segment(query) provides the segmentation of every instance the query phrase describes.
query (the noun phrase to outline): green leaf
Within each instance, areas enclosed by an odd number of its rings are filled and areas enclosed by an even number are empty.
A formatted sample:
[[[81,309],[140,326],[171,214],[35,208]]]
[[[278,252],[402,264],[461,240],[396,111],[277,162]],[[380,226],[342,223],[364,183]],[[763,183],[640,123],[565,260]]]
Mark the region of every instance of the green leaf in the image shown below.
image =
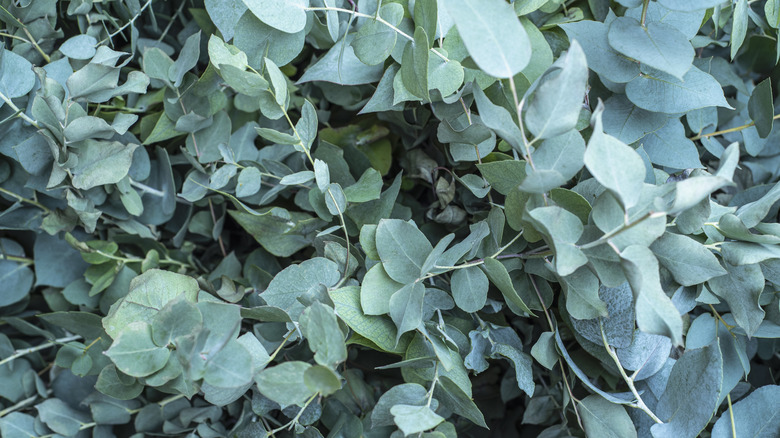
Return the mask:
[[[605,109],[603,115],[603,126],[604,132],[615,137],[619,140],[626,144],[632,144],[651,132],[655,132],[666,124],[668,119],[665,114],[647,111],[636,106],[632,102],[628,100],[624,94],[615,94],[605,102]]]
[[[571,23],[564,23],[560,25],[571,41],[576,40],[580,43],[585,54],[589,68],[603,77],[613,82],[620,83],[628,82],[639,75],[639,68],[638,64],[617,53],[608,43],[608,37],[609,25],[596,21],[584,20]]]
[[[750,336],[757,330],[765,315],[764,311],[759,304],[759,298],[764,288],[765,280],[759,265],[752,265],[732,266],[726,262],[725,267],[728,274],[709,279],[708,284],[712,292],[726,301],[738,325]]]
[[[156,345],[162,346],[166,346],[172,341],[181,336],[185,336],[192,333],[196,333],[201,329],[203,321],[203,317],[195,304],[187,299],[186,294],[181,294],[176,297],[165,305],[151,320],[153,339]]]
[[[737,0],[734,6],[733,19],[730,42],[730,53],[732,60],[735,58],[746,36],[748,25],[748,13],[749,9],[747,0]]]
[[[605,315],[600,315],[593,319],[580,320],[575,318],[571,318],[572,325],[577,333],[586,339],[596,344],[603,345],[602,329],[609,345],[621,348],[630,346],[634,334],[635,314],[633,293],[627,281],[617,287],[611,288],[602,285],[598,287],[598,298],[602,304]],[[569,299],[567,295],[567,308]],[[587,268],[579,268],[582,270]]]
[[[252,357],[249,352],[241,343],[234,341],[230,341],[221,349],[216,354],[209,357],[205,369],[204,380],[207,384],[222,388],[243,388],[252,381],[253,371]]]
[[[426,258],[431,252],[433,248],[425,235],[417,229],[417,225],[397,219],[384,219],[379,222],[376,232],[376,248],[388,276],[399,283],[406,284],[413,282],[423,275],[422,268]]]
[[[396,342],[400,339],[401,335],[411,330],[415,330],[422,322],[423,310],[423,304],[425,293],[425,288],[421,282],[413,282],[407,284],[392,295],[389,302],[389,313],[398,330],[396,336]]]
[[[488,279],[484,272],[476,266],[456,270],[452,275],[451,282],[452,294],[456,304],[462,310],[469,313],[474,313],[483,308],[486,302],[489,285]]]
[[[184,295],[187,301],[195,302],[199,289],[197,281],[191,277],[167,271],[152,269],[136,277],[130,282],[129,293],[112,305],[107,315],[103,320],[103,326],[109,336],[116,339],[130,323],[138,321],[151,323],[154,317],[167,304],[180,295]]]
[[[355,37],[352,41],[355,55],[359,60],[368,65],[376,65],[384,62],[390,55],[395,47],[398,35],[396,31],[378,20],[370,20],[360,27]],[[398,26],[404,14],[404,9],[399,3],[383,4],[379,12],[379,16],[393,26]]]
[[[321,365],[316,365],[307,369],[304,374],[304,382],[309,389],[324,396],[331,395],[340,389],[342,385],[340,377],[331,369]]]
[[[675,169],[698,168],[702,167],[699,157],[699,153],[695,144],[686,137],[684,128],[682,124],[679,120],[669,120],[665,126],[658,130],[645,136],[642,141],[643,146],[651,162],[658,165],[669,167]]]
[[[187,38],[181,50],[177,59],[169,69],[168,75],[174,86],[179,87],[182,83],[185,74],[197,64],[200,53],[200,41],[201,33],[199,31]]]
[[[402,404],[397,404],[389,409],[394,418],[394,422],[405,435],[408,435],[422,432],[426,430],[432,429],[442,422],[444,418],[438,415],[427,406],[418,406]]]
[[[374,200],[380,198],[383,183],[381,175],[378,171],[372,168],[367,169],[356,183],[348,187],[344,188],[344,193],[348,202],[360,203]]]
[[[748,109],[750,117],[754,122],[759,135],[762,139],[768,137],[772,130],[774,117],[773,91],[772,90],[771,81],[765,79],[754,88],[748,102]]]
[[[664,267],[669,270],[677,283],[686,286],[693,286],[728,273],[721,266],[712,252],[699,243],[689,237],[673,233],[667,232],[652,244],[650,248]]]
[[[32,69],[32,65],[28,60],[17,54],[8,50],[2,50],[0,57],[0,93],[11,99],[23,96],[30,92],[36,83],[36,76]]]
[[[394,417],[391,413],[391,407],[402,404],[421,403],[426,399],[427,390],[419,384],[415,383],[403,383],[392,387],[382,394],[376,403],[371,413],[371,423],[374,428],[385,426],[392,426],[394,423]],[[431,406],[436,406],[435,398]]]
[[[464,392],[459,385],[448,376],[440,376],[438,382],[434,390],[434,394],[439,401],[446,407],[461,416],[468,419],[475,424],[486,429],[487,427],[483,414],[476,405],[468,394]]]
[[[492,357],[503,357],[509,360],[514,365],[516,380],[519,388],[525,392],[529,397],[533,397],[535,389],[535,384],[533,380],[532,363],[531,356],[524,352],[516,346],[500,343],[494,345]]]
[[[623,250],[620,255],[622,267],[634,293],[636,304],[637,326],[644,332],[669,337],[675,345],[682,345],[682,322],[679,312],[661,287],[658,261],[648,247],[633,245]]]
[[[247,9],[242,0],[204,0],[205,8],[211,20],[220,32],[225,40],[229,40],[233,38],[238,21]]]
[[[266,57],[273,60],[276,65],[285,65],[292,61],[302,50],[304,46],[306,33],[304,29],[294,33],[287,33],[270,26],[257,19],[252,12],[242,14],[235,24],[235,35],[232,43],[247,55],[249,65],[258,70],[262,70],[263,60]],[[243,0],[232,0],[241,2]]]
[[[580,320],[587,320],[602,317],[613,316],[608,314],[606,304],[599,298],[599,279],[586,267],[581,267],[568,276],[561,278],[561,284],[566,294],[566,308],[569,314],[574,318]]]
[[[77,148],[78,164],[72,169],[73,175],[72,182],[75,188],[88,189],[102,185],[118,183],[127,174],[132,163],[133,152],[139,146],[135,144],[123,144],[119,142],[111,142],[92,140],[84,140]]]
[[[71,59],[84,60],[90,59],[95,55],[98,42],[92,35],[82,34],[71,37],[62,44],[59,49],[61,53]]]
[[[311,350],[315,353],[314,358],[318,364],[334,369],[339,364],[347,359],[347,352],[344,340],[344,335],[341,330],[336,316],[331,308],[319,302],[315,302],[314,304],[305,309],[300,318],[301,327]]]
[[[339,40],[330,50],[313,65],[308,68],[298,81],[300,83],[315,81],[324,81],[342,85],[358,85],[376,82],[381,78],[384,71],[383,65],[370,66],[362,63],[355,53],[351,43],[356,36],[352,33]]]
[[[81,426],[89,422],[90,418],[84,412],[75,410],[59,398],[50,398],[35,406],[38,412],[39,420],[45,424],[50,429],[56,433],[66,436],[76,436],[81,429]]]
[[[776,183],[767,193],[758,200],[742,205],[737,211],[736,215],[748,229],[754,227],[760,223],[768,213],[774,203],[780,200],[780,183]]]
[[[567,53],[559,58],[551,68],[560,72],[554,76],[549,73],[542,78],[525,110],[524,120],[529,131],[538,138],[546,139],[560,135],[576,127],[586,90],[588,75],[588,69],[585,55],[579,43],[573,41]]]
[[[428,38],[427,47],[431,47],[433,46],[436,35],[438,20],[438,8],[437,1],[433,0],[422,0],[419,2],[415,2],[413,10],[413,18],[416,26],[422,27],[425,31]]]
[[[533,154],[534,166],[526,164],[526,177],[519,186],[520,190],[529,193],[543,193],[563,185],[580,171],[583,165],[583,158],[585,151],[585,143],[580,134],[575,129],[562,134],[545,140]]]
[[[34,428],[35,424],[35,417],[19,412],[12,412],[0,419],[0,432],[4,437],[11,438],[25,438],[34,437],[38,435]]]
[[[361,306],[366,315],[382,315],[390,312],[390,299],[394,293],[401,289],[404,285],[393,280],[387,274],[380,262],[367,271],[362,281],[360,298]]]
[[[353,330],[360,335],[368,339],[380,349],[387,352],[402,353],[408,344],[403,342],[396,344],[396,329],[392,321],[385,317],[369,316],[362,312],[360,302],[360,287],[350,286],[330,291],[328,291],[335,304],[336,311],[340,318]],[[402,341],[407,338],[402,337]]]
[[[555,348],[554,334],[551,332],[543,332],[539,337],[539,338],[533,346],[531,352],[532,357],[538,361],[541,365],[550,370],[558,363],[559,355]]]
[[[163,346],[156,345],[152,339],[152,326],[142,321],[135,321],[124,327],[112,345],[105,353],[114,363],[119,370],[128,375],[136,377],[145,377],[163,368],[167,362],[171,351]]]
[[[610,191],[621,203],[626,210],[634,205],[639,201],[645,173],[644,164],[640,156],[633,149],[614,137],[603,132],[602,127],[602,115],[605,109],[600,102],[593,114],[593,132],[584,155],[584,163],[588,170],[600,184]]]
[[[401,68],[399,72],[403,81],[403,84],[408,91],[415,96],[424,100],[430,100],[428,89],[428,69],[430,52],[428,48],[426,31],[419,25],[415,30],[414,35],[414,39],[411,43],[406,45],[403,54]]]
[[[211,35],[208,42],[208,52],[211,63],[219,69],[221,68],[221,65],[230,65],[243,71],[248,64],[247,55],[234,46],[226,44],[222,39],[215,35]]]
[[[140,395],[145,386],[134,378],[130,377],[131,381],[128,384],[125,379],[129,378],[123,374],[121,378],[115,365],[111,364],[101,370],[94,388],[106,395],[122,400],[130,400],[135,398]]]
[[[633,438],[637,437],[637,433],[633,424],[624,407],[610,402],[598,395],[590,395],[578,403],[578,408],[582,419],[586,434],[589,437],[620,438]]]
[[[556,272],[561,276],[566,276],[571,274],[587,262],[587,258],[577,246],[576,244],[583,232],[583,225],[575,215],[559,207],[552,206],[536,208],[528,214],[537,229],[548,237],[548,243],[553,249],[555,256],[553,264]]]
[[[526,32],[520,23],[511,5],[501,0],[444,0],[444,7],[454,22],[471,58],[485,73],[498,78],[507,78],[512,77],[524,69],[527,65],[531,58],[532,48]]]
[[[635,19],[628,17],[618,17],[611,23],[608,33],[608,38],[610,46],[617,51],[637,61],[681,79],[691,67],[694,55],[694,51],[686,36],[670,24],[659,22],[651,22],[643,26]]]
[[[778,415],[777,401],[780,396],[780,385],[767,385],[756,389],[746,397],[733,404],[732,408],[724,412],[716,422],[712,430],[712,438],[725,438],[732,437],[732,430],[737,430],[737,436],[750,436],[755,437],[770,436],[773,431],[780,430],[780,415]]]
[[[298,299],[314,288],[320,287],[331,288],[339,281],[340,275],[337,264],[323,257],[316,257],[295,265],[289,266],[275,276],[261,296],[269,305],[284,309],[296,321],[304,309],[304,305]]]
[[[310,397],[315,393],[305,382],[305,373],[313,366],[307,363],[299,361],[287,361],[272,367],[267,368],[258,374],[255,378],[259,391],[265,396],[283,406],[298,405],[302,405]]]
[[[307,17],[305,8],[308,7],[308,0],[284,0],[280,1],[266,0],[242,0],[252,14],[253,14],[265,24],[286,33],[295,33],[303,29],[306,24]]]
[[[486,163],[477,164],[477,167],[480,171],[482,175],[495,190],[502,195],[506,195],[520,184],[525,177],[526,168],[525,162],[516,160],[503,160]]]
[[[695,67],[691,67],[681,80],[660,72],[656,73],[643,75],[629,82],[626,86],[625,92],[629,100],[637,106],[649,111],[666,113],[670,114],[685,113],[695,109],[716,106],[731,108],[725,99],[722,88],[715,78]]]
[[[508,306],[515,314],[522,315],[526,313],[534,316],[533,312],[530,310],[520,297],[515,289],[505,266],[499,261],[493,258],[485,258],[484,263],[485,271],[489,280],[500,290]]]
[[[481,119],[488,127],[494,131],[511,145],[515,150],[525,153],[524,137],[512,116],[505,108],[497,105],[490,101],[483,91],[477,87],[474,90],[474,97]]]
[[[708,423],[716,409],[722,378],[722,369],[723,363],[719,344],[715,342],[705,347],[687,350],[674,365],[669,376],[665,390],[660,398],[655,413],[665,423],[653,425],[651,429],[653,436],[658,438],[689,436],[696,437]]]
[[[240,171],[238,177],[236,187],[236,197],[245,197],[252,196],[260,190],[262,181],[262,176],[260,170],[255,167],[246,167]]]

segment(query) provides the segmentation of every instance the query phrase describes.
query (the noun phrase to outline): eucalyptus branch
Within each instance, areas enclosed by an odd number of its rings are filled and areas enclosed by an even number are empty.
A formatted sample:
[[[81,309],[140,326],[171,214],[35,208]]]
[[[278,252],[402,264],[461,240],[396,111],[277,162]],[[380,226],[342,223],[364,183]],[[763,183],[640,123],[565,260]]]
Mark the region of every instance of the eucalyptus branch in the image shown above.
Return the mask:
[[[17,256],[8,255],[4,254],[0,254],[0,260],[4,260],[17,262],[22,263],[26,265],[32,265],[34,264],[34,260],[30,258]]]
[[[628,406],[641,410],[647,414],[654,421],[659,424],[664,424],[647,406],[642,399],[637,390],[634,382],[634,378],[627,375],[613,347],[608,344],[602,321],[603,320],[599,319],[599,325],[603,344],[608,354],[613,360],[619,371],[623,379],[636,399],[636,403],[630,404]]]
[[[646,24],[646,20],[648,7],[650,0],[643,0],[643,4],[640,21],[640,25],[644,28]]]
[[[34,120],[25,114],[24,111],[14,104],[11,99],[6,96],[0,91],[0,98],[7,104],[8,104],[11,109],[18,113],[18,117],[22,118],[24,121],[38,129],[41,129],[40,125]]]
[[[558,330],[553,323],[540,292],[533,277],[529,275],[529,279],[538,298],[547,321],[549,329],[552,331]],[[579,401],[574,395],[572,390],[569,384],[565,366],[562,359],[559,356],[558,362],[561,372],[561,376],[570,398],[573,401]],[[583,431],[584,427],[578,411],[576,403],[572,403],[573,409],[579,425]]]
[[[611,239],[641,223],[648,219],[665,216],[666,212],[654,212],[650,211],[633,222],[622,225],[616,229],[604,234],[603,236],[596,240],[579,246],[580,249],[589,249],[606,243]]]
[[[0,361],[0,366],[13,361],[14,360],[32,353],[46,349],[54,346],[81,339],[82,337],[79,335],[73,335],[61,338],[52,340],[37,346],[15,351],[12,355]]]
[[[375,16],[343,8],[333,7],[309,7],[304,9],[307,11],[331,11],[348,13],[353,15],[353,17],[361,17],[375,20],[385,25],[409,41],[413,41],[415,39],[385,20],[377,13]],[[450,62],[450,59],[434,48],[430,48],[431,51],[440,58],[446,62]]]
[[[145,9],[146,9],[152,4],[152,0],[148,0],[131,19],[126,23],[99,43],[97,44],[99,45],[109,40],[120,33],[129,26],[131,25],[141,16]]]
[[[755,125],[754,121],[750,122],[750,123],[735,127],[723,130],[705,134],[699,134],[693,137],[690,137],[689,140],[694,141],[704,138],[714,136],[725,134],[733,132],[737,132],[746,129]],[[780,119],[780,114],[773,116],[773,120]]]
[[[27,203],[28,204],[33,205],[41,209],[47,213],[51,213],[51,210],[47,207],[41,204],[37,201],[25,198],[15,193],[4,188],[0,187],[0,193],[2,193],[12,197],[23,203]]]
[[[11,413],[19,410],[26,407],[31,404],[38,399],[39,395],[35,393],[35,395],[22,400],[11,406],[7,408],[0,411],[0,418]],[[46,391],[47,397],[53,393],[53,390],[49,389]]]
[[[535,171],[535,166],[531,155],[530,145],[526,139],[522,115],[522,111],[525,101],[519,101],[518,98],[516,86],[513,78],[511,75],[508,79],[512,93],[518,120],[518,125],[520,129],[525,152],[522,152],[525,159]]]

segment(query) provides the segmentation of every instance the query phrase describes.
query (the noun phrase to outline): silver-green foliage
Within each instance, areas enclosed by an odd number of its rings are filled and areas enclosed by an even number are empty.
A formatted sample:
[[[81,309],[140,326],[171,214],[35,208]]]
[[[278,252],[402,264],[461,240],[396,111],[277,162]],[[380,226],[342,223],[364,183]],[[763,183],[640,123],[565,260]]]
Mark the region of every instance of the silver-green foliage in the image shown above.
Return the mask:
[[[0,352],[0,435],[10,437],[126,434],[224,436],[448,437],[499,434],[524,425],[520,436],[673,437],[778,436],[777,340],[780,336],[780,225],[780,131],[774,132],[779,1],[656,0],[250,0],[69,2],[0,0],[0,101],[0,230]]]

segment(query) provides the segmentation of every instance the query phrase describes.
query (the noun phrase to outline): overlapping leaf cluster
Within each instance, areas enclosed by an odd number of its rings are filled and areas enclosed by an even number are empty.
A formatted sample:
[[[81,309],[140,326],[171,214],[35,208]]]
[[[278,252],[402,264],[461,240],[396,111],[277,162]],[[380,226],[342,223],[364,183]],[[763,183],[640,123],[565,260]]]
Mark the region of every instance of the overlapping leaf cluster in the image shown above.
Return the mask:
[[[777,340],[780,336],[780,227],[780,129],[773,124],[780,2],[736,0],[407,0],[116,0],[2,0],[0,72],[0,230],[0,435],[9,437],[150,435],[355,437],[556,436],[622,437],[774,436],[780,432]]]

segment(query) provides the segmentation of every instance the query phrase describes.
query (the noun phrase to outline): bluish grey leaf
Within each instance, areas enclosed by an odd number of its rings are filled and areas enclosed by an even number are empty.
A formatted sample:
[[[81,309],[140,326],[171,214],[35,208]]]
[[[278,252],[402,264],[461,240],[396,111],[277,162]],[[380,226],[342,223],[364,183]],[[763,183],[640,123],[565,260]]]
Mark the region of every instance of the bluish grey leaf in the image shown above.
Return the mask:
[[[670,271],[676,282],[684,286],[693,286],[728,273],[721,266],[717,259],[710,250],[689,237],[674,233],[666,232],[652,244],[650,248],[664,267]]]
[[[17,54],[8,50],[3,50],[0,59],[0,93],[11,99],[23,96],[31,91],[36,82],[36,76],[32,69],[32,65],[28,60]]]
[[[731,32],[730,47],[730,53],[732,60],[735,58],[746,36],[748,24],[748,9],[749,9],[747,0],[737,0],[734,6],[733,19],[733,23]]]
[[[594,129],[584,155],[584,164],[597,181],[611,192],[623,205],[625,210],[635,205],[639,200],[644,179],[644,165],[640,156],[630,147],[610,135],[606,134],[602,131],[602,115],[604,111],[604,105],[600,102],[593,114]]]
[[[727,302],[738,325],[744,329],[749,337],[753,334],[764,319],[765,313],[759,304],[759,298],[764,288],[765,280],[760,267],[756,265],[733,266],[727,263],[725,267],[728,274],[713,278],[708,281],[708,285],[713,293],[722,298]]]
[[[483,308],[486,302],[489,283],[487,277],[480,268],[475,266],[456,270],[451,277],[452,294],[456,304],[462,310],[466,312],[473,313]]]
[[[685,136],[685,131],[682,123],[678,120],[670,120],[660,129],[647,135],[640,141],[651,161],[655,164],[676,169],[698,168],[702,167],[699,157],[698,151],[694,143]]]
[[[60,52],[71,59],[84,60],[92,58],[96,52],[97,41],[93,36],[85,34],[80,34],[72,37],[65,41],[59,48]]]
[[[413,282],[406,285],[394,293],[391,297],[389,303],[389,313],[397,327],[396,343],[401,335],[407,331],[414,330],[422,323],[423,303],[425,292],[425,288],[421,282]]]
[[[587,258],[575,244],[582,234],[583,230],[582,222],[573,214],[557,206],[535,208],[528,214],[532,219],[536,228],[547,236],[548,242],[553,249],[555,256],[553,263],[557,274],[564,277],[571,274],[587,262]]]
[[[578,407],[587,436],[592,437],[617,438],[635,438],[637,435],[635,428],[624,407],[620,405],[612,403],[598,395],[590,395],[578,403]]]
[[[382,76],[384,70],[383,65],[369,66],[360,61],[355,54],[351,43],[354,38],[354,34],[350,34],[338,42],[321,58],[313,65],[308,68],[297,83],[302,83],[314,81],[324,81],[342,85],[357,85],[377,82]]]
[[[561,24],[560,26],[566,33],[571,41],[576,40],[580,43],[587,58],[587,62],[590,69],[613,82],[620,83],[628,82],[639,75],[639,68],[638,64],[617,53],[609,46],[607,34],[609,29],[609,25],[597,21],[584,20],[575,22]]]
[[[582,169],[585,150],[585,143],[580,134],[574,129],[560,135],[546,139],[532,154],[534,165],[526,164],[526,177],[519,186],[521,191],[532,193],[543,193],[563,185],[578,173]]]
[[[648,247],[633,245],[626,248],[621,254],[621,264],[635,296],[636,304],[637,326],[644,332],[669,337],[675,345],[682,345],[682,320],[678,311],[661,287],[658,261]]]
[[[368,65],[376,65],[381,63],[390,56],[395,46],[398,35],[396,31],[378,20],[371,20],[361,26],[351,44],[353,46],[355,55],[364,63]],[[389,3],[382,5],[379,16],[387,22],[397,27],[403,17],[404,11],[402,6],[397,3]]]
[[[643,26],[635,19],[628,17],[619,17],[611,23],[608,34],[609,45],[617,51],[644,64],[682,79],[691,66],[694,55],[694,51],[686,36],[671,25],[661,22],[651,22]]]
[[[665,125],[668,119],[666,114],[647,111],[636,106],[622,94],[614,94],[604,103],[605,109],[602,117],[604,132],[615,137],[626,144],[632,144],[648,134],[656,131]]]
[[[235,25],[235,33],[233,44],[247,55],[249,64],[256,69],[261,69],[265,56],[278,65],[286,65],[296,57],[303,49],[305,37],[305,29],[295,33],[286,33],[262,22],[250,11],[242,15]],[[231,0],[240,2],[243,0]]]
[[[777,401],[780,397],[780,385],[767,385],[756,389],[746,397],[734,404],[730,410],[724,412],[716,422],[712,430],[712,438],[725,438],[732,437],[732,431],[736,430],[738,437],[771,438],[780,428],[780,412]]]
[[[659,72],[641,76],[629,82],[626,86],[625,92],[629,100],[637,106],[646,110],[671,114],[684,113],[692,110],[712,106],[731,108],[725,99],[721,85],[710,75],[692,66],[681,80]]]
[[[524,69],[530,60],[532,49],[527,33],[520,23],[511,5],[499,0],[445,0],[444,6],[452,19],[470,55],[475,62],[485,73],[498,78],[507,78],[512,77]]]
[[[483,123],[494,131],[511,145],[515,150],[523,152],[526,150],[523,148],[524,138],[519,128],[508,111],[503,107],[496,105],[488,99],[482,90],[477,87],[474,90],[474,97]]]
[[[579,42],[573,41],[568,51],[555,62],[552,68],[561,70],[557,75],[548,74],[542,77],[541,82],[536,88],[525,110],[524,120],[529,131],[535,136],[542,139],[554,137],[564,133],[576,127],[586,90],[586,85],[588,77],[588,69],[585,55]]]
[[[307,16],[305,8],[308,7],[308,0],[283,0],[279,1],[269,0],[242,0],[248,9],[259,19],[268,25],[286,33],[294,33],[298,32],[304,28],[306,24]]]
[[[773,92],[770,80],[765,80],[756,85],[752,92],[748,104],[748,109],[750,117],[754,122],[758,133],[761,138],[765,138],[769,136],[772,130],[774,117],[774,113]]]
[[[242,15],[246,12],[247,8],[242,0],[205,0],[204,2],[207,13],[222,35],[223,38],[228,41],[233,38],[237,24]]]
[[[302,296],[311,289],[322,286],[331,287],[337,283],[340,277],[337,264],[323,257],[315,257],[299,264],[289,266],[275,276],[261,296],[270,305],[284,309],[296,321],[305,307],[297,298]]]
[[[412,283],[424,274],[421,270],[426,258],[433,248],[427,238],[417,229],[416,225],[397,219],[384,219],[379,222],[376,233],[376,247],[386,272],[394,280],[404,284]]]
[[[718,396],[720,392],[722,369],[722,358],[719,345],[715,342],[703,348],[687,350],[673,367],[664,392],[660,398],[655,412],[665,423],[653,425],[651,429],[654,437],[665,438],[696,437],[709,421],[717,407]]]

